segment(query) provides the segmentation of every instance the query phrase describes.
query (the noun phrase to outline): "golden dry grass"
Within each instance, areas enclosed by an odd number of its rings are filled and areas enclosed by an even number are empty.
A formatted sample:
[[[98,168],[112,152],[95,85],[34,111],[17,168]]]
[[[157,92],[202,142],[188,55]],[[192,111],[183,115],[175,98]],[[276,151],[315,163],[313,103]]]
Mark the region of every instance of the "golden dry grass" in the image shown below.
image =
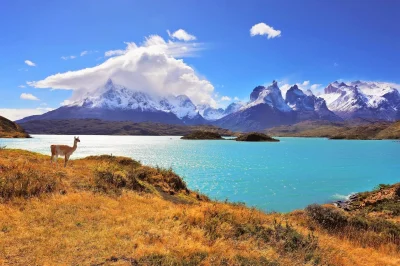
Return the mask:
[[[290,214],[266,213],[241,205],[211,201],[204,196],[188,190],[184,182],[170,170],[146,167],[128,158],[105,156],[90,157],[72,161],[67,168],[51,165],[49,156],[18,150],[2,149],[0,153],[0,191],[1,195],[0,210],[0,265],[317,265],[398,265],[400,256],[393,244],[384,243],[375,248],[365,247],[358,241],[328,232],[314,225],[315,229],[310,231],[311,221],[303,211],[294,212]],[[32,188],[46,188],[49,183],[54,185],[46,190]]]

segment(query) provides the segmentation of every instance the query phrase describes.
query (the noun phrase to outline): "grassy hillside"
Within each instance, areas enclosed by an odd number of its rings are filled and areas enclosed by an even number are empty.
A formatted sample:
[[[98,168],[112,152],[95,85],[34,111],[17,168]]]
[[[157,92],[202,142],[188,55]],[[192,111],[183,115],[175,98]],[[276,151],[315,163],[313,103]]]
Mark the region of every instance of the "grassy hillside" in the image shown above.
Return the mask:
[[[268,134],[275,136],[290,137],[325,137],[335,139],[400,139],[400,121],[394,122],[378,122],[356,121],[340,122],[318,121],[305,121],[293,125],[276,127],[268,130]]]
[[[0,117],[0,138],[28,138],[29,136],[30,135],[26,133],[22,127],[15,123],[1,116]]]
[[[183,180],[171,170],[144,166],[130,158],[107,156],[94,156],[72,161],[69,167],[63,168],[60,161],[57,167],[51,166],[49,156],[20,150],[0,149],[0,265],[57,265],[279,265],[399,265],[400,259],[398,214],[385,211],[385,216],[368,215],[373,211],[367,211],[357,230],[353,229],[352,217],[362,217],[354,212],[348,212],[328,206],[311,206],[305,211],[296,211],[288,214],[272,213],[268,214],[243,205],[212,201],[200,194],[189,190]],[[379,221],[378,228],[371,226]]]
[[[107,121],[95,119],[73,119],[71,120],[47,120],[31,121],[20,124],[31,134],[56,134],[79,135],[154,135],[152,136],[173,135],[178,136],[185,135],[197,130],[204,131],[216,132],[222,135],[233,135],[231,131],[213,126],[209,125],[189,126],[146,122],[140,123],[136,123],[128,121]]]

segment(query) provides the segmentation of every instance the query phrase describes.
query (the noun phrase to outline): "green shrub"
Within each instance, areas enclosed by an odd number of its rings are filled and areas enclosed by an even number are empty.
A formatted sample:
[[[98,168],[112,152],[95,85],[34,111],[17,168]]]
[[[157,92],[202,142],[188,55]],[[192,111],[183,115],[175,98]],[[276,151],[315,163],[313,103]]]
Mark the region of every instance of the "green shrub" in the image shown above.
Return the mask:
[[[305,210],[307,215],[310,217],[324,228],[328,230],[332,230],[341,229],[347,225],[347,218],[341,211],[330,208],[327,208],[316,204],[312,204],[312,205],[307,206]]]

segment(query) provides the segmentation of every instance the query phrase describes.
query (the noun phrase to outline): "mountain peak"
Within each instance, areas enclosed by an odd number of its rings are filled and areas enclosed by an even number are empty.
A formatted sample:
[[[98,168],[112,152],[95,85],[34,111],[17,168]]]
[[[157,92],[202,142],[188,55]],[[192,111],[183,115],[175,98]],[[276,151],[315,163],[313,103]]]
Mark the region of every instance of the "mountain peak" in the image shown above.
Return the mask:
[[[258,85],[260,86],[255,87],[250,95],[250,101],[255,101],[259,96],[262,91],[266,89],[264,86]]]
[[[105,87],[110,87],[114,86],[114,84],[111,78],[109,78],[105,84]]]

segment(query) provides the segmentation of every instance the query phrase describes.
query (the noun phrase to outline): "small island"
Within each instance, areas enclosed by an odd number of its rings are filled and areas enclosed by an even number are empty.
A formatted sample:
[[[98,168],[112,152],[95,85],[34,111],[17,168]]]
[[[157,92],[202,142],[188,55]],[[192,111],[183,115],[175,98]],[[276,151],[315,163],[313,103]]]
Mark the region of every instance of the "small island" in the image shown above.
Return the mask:
[[[257,141],[268,142],[278,142],[281,140],[275,139],[265,134],[257,132],[251,132],[249,133],[243,134],[236,138],[236,141],[249,141],[253,142]]]
[[[216,132],[206,131],[194,131],[182,137],[181,138],[181,139],[190,140],[221,140],[223,139],[221,135],[220,134]]]

